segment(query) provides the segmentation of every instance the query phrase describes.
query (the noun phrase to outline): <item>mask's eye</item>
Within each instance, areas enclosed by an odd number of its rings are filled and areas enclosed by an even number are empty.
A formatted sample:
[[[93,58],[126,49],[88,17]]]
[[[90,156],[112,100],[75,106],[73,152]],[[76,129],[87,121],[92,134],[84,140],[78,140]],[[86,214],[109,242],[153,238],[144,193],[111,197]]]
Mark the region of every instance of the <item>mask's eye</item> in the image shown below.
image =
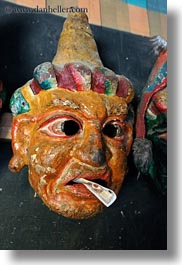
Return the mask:
[[[42,132],[48,135],[48,136],[57,137],[62,137],[62,138],[66,137],[70,137],[75,135],[80,132],[81,126],[80,122],[72,117],[68,116],[61,116],[59,117],[55,117],[51,118],[47,121],[42,124],[39,129]]]
[[[120,140],[124,138],[124,124],[119,121],[111,121],[107,123],[103,126],[102,132],[104,135],[110,138],[114,138]]]

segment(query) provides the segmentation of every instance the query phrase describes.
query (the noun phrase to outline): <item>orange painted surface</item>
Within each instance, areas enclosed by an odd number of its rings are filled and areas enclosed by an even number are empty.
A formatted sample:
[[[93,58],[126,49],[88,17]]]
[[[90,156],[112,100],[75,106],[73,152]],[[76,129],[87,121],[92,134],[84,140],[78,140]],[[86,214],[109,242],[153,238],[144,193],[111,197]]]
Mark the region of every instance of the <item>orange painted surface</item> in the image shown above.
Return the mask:
[[[22,5],[30,7],[37,7],[37,6],[41,8],[41,7],[45,7],[45,2],[47,1],[43,0],[33,0],[35,1],[29,0],[15,0],[17,1],[13,1],[17,4]]]
[[[148,18],[148,14],[146,9],[137,7],[132,5],[128,5],[129,14],[130,32],[136,33],[140,33],[140,35],[149,36],[150,34]]]
[[[87,14],[89,18],[89,22],[93,24],[101,25],[101,14],[100,5],[100,1],[96,0],[91,0],[93,1],[87,0],[80,0],[76,1],[78,2],[78,7],[86,8],[88,9],[88,13]]]

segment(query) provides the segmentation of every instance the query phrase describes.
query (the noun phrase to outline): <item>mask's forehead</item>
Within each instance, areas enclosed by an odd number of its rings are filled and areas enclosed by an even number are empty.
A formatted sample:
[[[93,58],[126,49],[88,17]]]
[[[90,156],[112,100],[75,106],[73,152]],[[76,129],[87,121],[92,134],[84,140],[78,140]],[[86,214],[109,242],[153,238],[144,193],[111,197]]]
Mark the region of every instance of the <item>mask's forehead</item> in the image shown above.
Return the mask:
[[[52,111],[61,110],[67,111],[75,113],[79,113],[87,118],[91,119],[92,118],[103,119],[109,116],[125,116],[127,113],[127,105],[123,98],[116,96],[108,96],[96,93],[92,91],[77,92],[73,92],[60,88],[47,91],[41,91],[36,97],[36,103],[34,99],[30,105],[31,110],[30,111],[31,113],[36,115],[40,113]]]

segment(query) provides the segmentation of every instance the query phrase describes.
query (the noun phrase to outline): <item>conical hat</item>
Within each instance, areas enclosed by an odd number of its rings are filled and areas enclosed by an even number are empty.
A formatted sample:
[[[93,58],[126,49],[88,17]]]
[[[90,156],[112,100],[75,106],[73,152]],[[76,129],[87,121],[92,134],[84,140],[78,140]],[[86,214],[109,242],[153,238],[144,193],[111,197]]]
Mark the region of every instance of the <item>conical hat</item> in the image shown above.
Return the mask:
[[[95,41],[89,24],[87,15],[84,13],[70,13],[67,18],[64,24],[63,29],[60,35],[59,41],[58,43],[57,52],[52,62],[54,66],[58,66],[62,67],[65,64],[74,62],[83,63],[90,67],[89,68],[102,66],[102,63],[100,59]]]
[[[33,75],[33,79],[29,81],[23,86],[15,91],[10,100],[10,108],[14,116],[34,110],[36,112],[40,102],[38,95],[43,91],[46,93],[47,90],[54,89],[66,89],[73,92],[80,91],[86,91],[93,90],[93,91],[101,94],[105,94],[109,96],[115,96],[122,97],[124,103],[128,105],[134,97],[134,90],[131,81],[123,75],[117,75],[111,70],[103,66],[97,48],[91,29],[88,23],[88,16],[84,13],[70,13],[64,23],[63,29],[60,36],[57,49],[57,52],[52,62],[46,62],[39,65],[34,69]]]

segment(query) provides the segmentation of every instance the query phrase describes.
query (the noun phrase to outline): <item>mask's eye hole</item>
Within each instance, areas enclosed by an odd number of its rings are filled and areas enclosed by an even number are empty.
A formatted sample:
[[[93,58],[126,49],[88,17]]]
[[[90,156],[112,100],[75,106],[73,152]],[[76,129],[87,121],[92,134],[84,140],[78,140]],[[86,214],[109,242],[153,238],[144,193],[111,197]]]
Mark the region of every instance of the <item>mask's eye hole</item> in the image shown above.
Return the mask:
[[[48,135],[48,136],[57,137],[61,137],[61,138],[74,136],[75,135],[80,132],[81,128],[81,125],[79,121],[69,116],[62,116],[58,117],[53,117],[48,120],[41,125],[39,129],[42,132]]]
[[[71,136],[72,136],[78,133],[80,129],[80,127],[78,123],[73,120],[68,120],[64,121],[61,125],[61,127],[62,131],[66,134],[64,135]]]
[[[110,138],[122,139],[124,136],[124,124],[123,124],[119,121],[111,121],[107,123],[103,126],[102,133],[106,136]]]

